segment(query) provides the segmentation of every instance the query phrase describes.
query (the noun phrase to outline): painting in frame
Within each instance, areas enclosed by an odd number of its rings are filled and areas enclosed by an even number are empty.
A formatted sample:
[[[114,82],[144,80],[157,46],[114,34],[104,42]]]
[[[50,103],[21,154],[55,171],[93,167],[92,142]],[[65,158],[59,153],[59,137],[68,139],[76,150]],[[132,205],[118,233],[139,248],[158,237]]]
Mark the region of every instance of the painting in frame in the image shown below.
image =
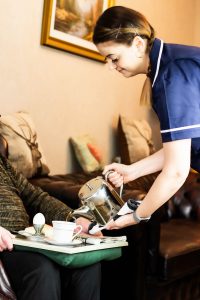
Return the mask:
[[[98,18],[104,10],[114,5],[115,0],[44,0],[43,22],[42,29],[41,44],[53,47],[83,56],[103,62],[104,58],[98,52],[95,46],[92,42],[92,36],[95,24]]]

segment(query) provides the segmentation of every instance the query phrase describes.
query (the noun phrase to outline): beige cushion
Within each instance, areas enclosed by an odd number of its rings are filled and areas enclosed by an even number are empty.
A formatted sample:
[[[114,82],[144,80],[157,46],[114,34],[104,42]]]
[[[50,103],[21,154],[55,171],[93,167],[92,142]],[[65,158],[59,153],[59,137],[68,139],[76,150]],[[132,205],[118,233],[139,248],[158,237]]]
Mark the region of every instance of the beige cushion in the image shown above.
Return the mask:
[[[0,134],[7,140],[8,144],[8,158],[12,165],[20,172],[22,172],[25,177],[30,178],[34,176],[41,175],[45,175],[49,173],[49,169],[47,166],[41,146],[39,142],[34,124],[29,114],[25,112],[18,112],[13,114],[7,115],[2,115],[0,118]]]
[[[72,144],[74,151],[76,157],[81,167],[85,173],[88,173],[96,171],[101,169],[102,168],[101,163],[101,157],[98,152],[99,152],[94,140],[89,135],[85,134],[85,135],[75,137],[71,137],[70,140]]]
[[[153,146],[152,137],[152,132],[150,126],[146,120],[137,120],[129,119],[123,116],[120,116],[118,126],[118,132],[120,152],[120,155],[123,163],[129,164],[140,160],[150,155],[155,151]]]

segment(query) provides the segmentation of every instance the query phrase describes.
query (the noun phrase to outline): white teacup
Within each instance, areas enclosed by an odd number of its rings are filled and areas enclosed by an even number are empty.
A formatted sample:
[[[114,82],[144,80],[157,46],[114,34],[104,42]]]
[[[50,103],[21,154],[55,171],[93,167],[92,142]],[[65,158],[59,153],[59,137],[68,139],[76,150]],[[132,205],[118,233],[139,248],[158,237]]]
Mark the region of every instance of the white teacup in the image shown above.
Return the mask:
[[[75,225],[77,224],[73,222],[61,221],[52,221],[53,227],[53,235],[52,237],[55,241],[60,242],[66,243],[68,242],[72,242],[76,235],[77,236],[82,230],[82,226],[80,225]],[[76,229],[76,233],[75,231]]]

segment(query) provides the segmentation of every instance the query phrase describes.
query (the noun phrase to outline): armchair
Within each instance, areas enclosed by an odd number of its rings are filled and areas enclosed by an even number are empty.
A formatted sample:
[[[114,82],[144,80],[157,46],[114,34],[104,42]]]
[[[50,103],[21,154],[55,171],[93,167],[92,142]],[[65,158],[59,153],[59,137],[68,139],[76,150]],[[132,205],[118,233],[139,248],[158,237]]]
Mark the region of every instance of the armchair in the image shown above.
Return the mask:
[[[200,175],[196,173],[191,172],[183,186],[181,188],[164,207],[164,216],[156,225],[157,236],[154,235],[154,239],[149,238],[147,254],[146,275],[146,300],[196,300],[200,299],[200,224],[199,214],[200,208]]]

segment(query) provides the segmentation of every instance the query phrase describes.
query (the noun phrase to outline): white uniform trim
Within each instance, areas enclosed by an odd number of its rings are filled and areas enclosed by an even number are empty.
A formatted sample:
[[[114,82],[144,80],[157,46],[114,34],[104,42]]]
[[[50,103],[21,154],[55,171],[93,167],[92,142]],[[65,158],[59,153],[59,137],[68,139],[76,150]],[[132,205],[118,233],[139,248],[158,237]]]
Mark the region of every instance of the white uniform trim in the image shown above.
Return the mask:
[[[157,62],[156,71],[153,81],[152,86],[153,87],[157,78],[159,71],[161,59],[163,48],[164,43],[162,39],[161,42],[159,53]]]
[[[162,133],[164,133],[171,132],[185,130],[195,128],[200,128],[200,124],[195,124],[197,125],[193,125],[181,127],[164,130],[159,131]]]

